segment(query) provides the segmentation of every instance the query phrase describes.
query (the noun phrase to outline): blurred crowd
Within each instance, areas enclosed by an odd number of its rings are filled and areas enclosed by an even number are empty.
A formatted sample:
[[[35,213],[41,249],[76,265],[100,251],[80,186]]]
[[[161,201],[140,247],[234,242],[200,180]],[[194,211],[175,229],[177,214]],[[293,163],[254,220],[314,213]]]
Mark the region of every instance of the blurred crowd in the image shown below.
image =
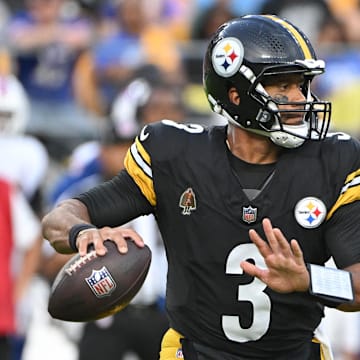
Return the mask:
[[[331,100],[333,104],[332,131],[343,131],[360,138],[360,1],[355,0],[33,0],[0,1],[0,232],[7,235],[1,237],[0,266],[3,275],[0,279],[0,360],[40,360],[45,359],[90,360],[100,358],[123,360],[127,359],[148,360],[156,359],[162,335],[167,326],[163,305],[166,264],[163,246],[153,218],[140,218],[126,225],[133,227],[142,235],[153,251],[152,268],[143,288],[128,308],[119,314],[94,323],[80,324],[66,323],[51,319],[47,313],[47,297],[56,274],[69,257],[55,253],[41,237],[40,220],[44,213],[63,199],[73,196],[115,175],[123,166],[123,157],[142,125],[166,118],[180,122],[193,122],[205,125],[224,121],[211,112],[202,89],[202,59],[210,36],[220,24],[234,17],[249,14],[277,14],[300,26],[311,40],[320,59],[325,59],[327,71],[314,82],[314,92],[321,98]],[[360,316],[328,310],[324,323],[333,342],[336,360],[360,360]]]

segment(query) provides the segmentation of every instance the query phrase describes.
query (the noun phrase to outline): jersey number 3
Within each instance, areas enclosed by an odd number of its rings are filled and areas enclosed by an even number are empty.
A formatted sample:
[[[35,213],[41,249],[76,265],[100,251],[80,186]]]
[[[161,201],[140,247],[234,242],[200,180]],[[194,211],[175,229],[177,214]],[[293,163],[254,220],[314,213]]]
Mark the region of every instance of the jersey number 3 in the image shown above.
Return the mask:
[[[237,300],[251,302],[253,309],[253,320],[251,326],[246,328],[241,327],[240,320],[238,315],[222,315],[222,325],[225,336],[229,339],[240,343],[244,342],[257,340],[265,334],[268,329],[270,321],[270,316],[271,304],[269,296],[264,292],[266,285],[258,279],[254,278],[251,283],[238,286],[238,291]],[[240,261],[252,259],[258,267],[266,268],[265,262],[254,244],[242,244],[235,247],[230,253],[227,259],[226,268],[226,274],[243,274],[243,270],[240,266]]]

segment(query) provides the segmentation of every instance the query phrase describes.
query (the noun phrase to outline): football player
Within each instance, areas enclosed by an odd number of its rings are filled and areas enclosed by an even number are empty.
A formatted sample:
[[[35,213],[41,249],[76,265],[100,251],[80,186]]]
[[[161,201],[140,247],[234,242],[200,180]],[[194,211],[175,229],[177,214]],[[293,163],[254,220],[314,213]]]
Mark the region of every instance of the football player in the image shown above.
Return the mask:
[[[317,58],[311,44],[302,31],[286,20],[271,15],[249,15],[228,22],[221,26],[210,41],[204,60],[203,76],[205,92],[213,111],[227,118],[227,125],[204,128],[199,125],[185,125],[166,120],[144,127],[131,147],[125,160],[126,169],[110,181],[61,204],[43,219],[43,234],[59,252],[79,252],[84,255],[89,244],[93,244],[99,256],[105,253],[103,242],[109,238],[116,242],[120,252],[127,252],[124,238],[131,237],[140,248],[144,241],[135,233],[123,230],[117,226],[143,214],[155,214],[166,247],[168,262],[166,307],[171,329],[163,337],[160,359],[214,360],[275,359],[280,360],[331,359],[332,355],[318,330],[325,305],[345,311],[360,311],[360,144],[348,135],[328,133],[331,110],[330,103],[318,99],[310,90],[313,77],[324,73],[325,63]],[[323,266],[332,256],[338,268]]]

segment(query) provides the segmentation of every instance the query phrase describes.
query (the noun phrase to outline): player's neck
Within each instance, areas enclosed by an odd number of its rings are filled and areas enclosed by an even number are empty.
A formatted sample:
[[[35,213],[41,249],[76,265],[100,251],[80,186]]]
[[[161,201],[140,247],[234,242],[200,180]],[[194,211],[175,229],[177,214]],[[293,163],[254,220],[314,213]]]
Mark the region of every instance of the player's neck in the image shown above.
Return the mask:
[[[229,124],[227,138],[227,145],[234,156],[235,156],[248,163],[260,164],[264,164],[273,163],[277,161],[279,151],[279,147],[274,144],[266,137],[249,132],[240,128],[235,127]]]

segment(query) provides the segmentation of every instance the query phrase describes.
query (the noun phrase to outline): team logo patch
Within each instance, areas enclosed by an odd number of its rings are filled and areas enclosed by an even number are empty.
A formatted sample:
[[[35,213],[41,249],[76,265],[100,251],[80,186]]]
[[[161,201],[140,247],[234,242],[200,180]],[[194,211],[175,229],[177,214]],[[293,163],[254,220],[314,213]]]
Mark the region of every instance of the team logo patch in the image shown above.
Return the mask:
[[[196,210],[196,199],[195,194],[192,188],[187,188],[182,194],[180,198],[179,205],[183,210],[181,215],[190,215],[192,211]]]
[[[242,43],[237,39],[233,37],[229,37],[221,40],[216,44],[213,50],[212,55],[212,62],[214,69],[219,76],[225,77],[229,77],[235,74],[239,69],[242,63],[243,58],[244,54],[244,49]]]
[[[255,222],[257,218],[257,208],[254,208],[250,206],[246,207],[243,207],[242,220],[247,223],[249,224]]]
[[[294,212],[295,218],[299,225],[305,228],[315,228],[319,226],[324,220],[326,216],[327,211],[324,203],[319,199],[315,197],[307,197],[302,199],[296,204]]]
[[[104,265],[100,270],[92,270],[91,276],[85,279],[90,288],[96,296],[100,298],[106,296],[110,295],[115,288],[116,288],[116,284],[112,277],[110,273]]]

